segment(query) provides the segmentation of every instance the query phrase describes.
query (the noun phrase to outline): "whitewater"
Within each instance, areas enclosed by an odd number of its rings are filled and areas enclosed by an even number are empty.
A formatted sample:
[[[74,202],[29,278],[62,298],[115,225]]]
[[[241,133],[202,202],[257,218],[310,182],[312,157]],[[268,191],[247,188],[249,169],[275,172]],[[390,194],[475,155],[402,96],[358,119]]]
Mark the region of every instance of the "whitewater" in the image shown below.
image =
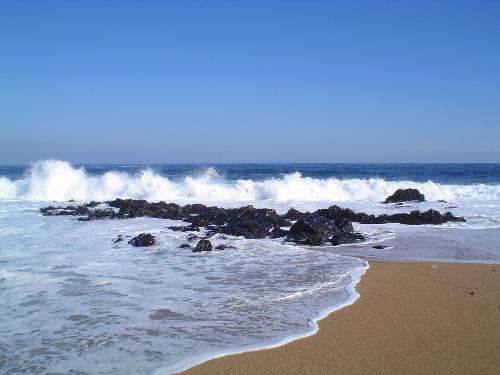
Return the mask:
[[[161,374],[175,372],[207,359],[231,353],[275,346],[317,332],[316,321],[330,312],[357,300],[355,286],[368,267],[368,260],[413,260],[500,263],[500,166],[496,165],[428,165],[249,165],[75,166],[61,160],[47,160],[20,167],[0,167],[0,297],[3,302],[0,306],[0,373],[42,373]],[[407,226],[398,224],[354,225],[369,238],[365,243],[335,247],[308,248],[284,243],[282,239],[251,240],[217,235],[210,239],[214,245],[229,244],[236,248],[200,255],[179,247],[190,233],[174,232],[166,227],[182,222],[147,218],[80,222],[71,217],[43,217],[38,210],[47,205],[65,205],[94,200],[103,201],[119,197],[180,203],[199,203],[229,207],[245,205],[273,208],[282,213],[293,207],[302,211],[310,211],[334,204],[369,213],[391,213],[432,208],[465,217],[467,222],[442,225]],[[428,201],[400,206],[381,204],[396,188],[418,188]],[[132,236],[147,231],[157,237],[158,245],[144,250],[130,247],[126,241],[114,243],[118,235]],[[385,245],[385,249],[373,249],[374,244]]]

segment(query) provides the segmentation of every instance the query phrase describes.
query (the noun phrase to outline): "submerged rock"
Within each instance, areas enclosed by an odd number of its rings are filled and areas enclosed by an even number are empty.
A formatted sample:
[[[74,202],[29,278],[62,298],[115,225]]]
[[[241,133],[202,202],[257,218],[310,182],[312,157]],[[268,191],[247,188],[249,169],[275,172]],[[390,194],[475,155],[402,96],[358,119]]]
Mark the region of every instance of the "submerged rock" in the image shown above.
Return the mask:
[[[396,190],[393,194],[385,199],[384,203],[390,203],[407,202],[416,201],[420,202],[425,201],[425,196],[416,189],[409,188],[407,189],[400,189]]]
[[[191,245],[186,243],[182,244],[178,247],[181,248],[191,248]]]
[[[236,249],[236,247],[232,245],[225,244],[221,244],[219,245],[214,249],[220,250],[231,249]]]
[[[209,240],[203,239],[197,243],[197,244],[193,252],[197,252],[212,251],[212,244]]]
[[[117,243],[123,241],[124,239],[123,235],[118,235],[118,237],[112,242]]]
[[[114,210],[111,208],[108,208],[104,209],[97,209],[89,211],[87,217],[80,218],[77,220],[82,221],[87,221],[99,219],[111,219],[116,218],[116,214]]]
[[[87,207],[83,205],[75,206],[58,207],[50,206],[39,209],[43,216],[83,216],[88,215],[90,211]]]
[[[128,243],[129,244],[135,247],[145,247],[152,246],[156,244],[156,240],[154,236],[149,233],[142,233],[131,239]]]

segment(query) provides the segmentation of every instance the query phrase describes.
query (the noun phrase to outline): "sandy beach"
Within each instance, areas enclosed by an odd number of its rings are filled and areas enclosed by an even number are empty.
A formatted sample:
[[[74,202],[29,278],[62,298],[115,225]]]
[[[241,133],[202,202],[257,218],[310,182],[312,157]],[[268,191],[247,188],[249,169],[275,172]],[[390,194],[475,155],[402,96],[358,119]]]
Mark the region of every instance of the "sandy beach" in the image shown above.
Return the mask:
[[[370,268],[355,289],[362,295],[354,304],[337,311],[319,322],[319,333],[277,348],[227,356],[209,361],[188,370],[183,374],[500,374],[500,265],[443,263],[422,263],[370,262]]]

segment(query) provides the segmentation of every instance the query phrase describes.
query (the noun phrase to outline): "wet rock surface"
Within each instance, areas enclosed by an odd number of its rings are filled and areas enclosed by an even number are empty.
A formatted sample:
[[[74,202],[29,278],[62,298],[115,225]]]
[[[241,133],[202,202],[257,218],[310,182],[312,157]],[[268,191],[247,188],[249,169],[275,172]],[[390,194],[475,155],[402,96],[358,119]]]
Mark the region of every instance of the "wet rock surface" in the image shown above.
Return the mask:
[[[400,189],[396,190],[393,194],[385,199],[384,203],[393,203],[408,202],[415,201],[420,202],[425,201],[425,196],[416,189],[409,188],[407,189]]]
[[[142,233],[131,239],[131,240],[127,243],[135,247],[147,247],[152,246],[156,244],[156,240],[154,236],[149,233]]]
[[[204,239],[201,239],[197,244],[193,252],[199,252],[212,251],[213,249],[212,243],[208,240]]]
[[[148,202],[144,200],[117,199],[107,202],[108,208],[103,203],[94,201],[86,204],[61,207],[48,206],[40,210],[44,216],[79,216],[78,220],[85,221],[104,219],[123,219],[139,217],[149,217],[184,221],[186,225],[170,226],[169,229],[183,232],[197,232],[203,227],[206,234],[198,236],[192,233],[187,236],[187,240],[191,241],[208,238],[216,234],[221,235],[241,236],[248,239],[268,238],[283,238],[289,242],[311,246],[330,245],[338,245],[362,241],[365,237],[360,233],[355,233],[352,223],[371,224],[399,223],[408,225],[441,224],[448,222],[462,222],[466,220],[449,212],[442,213],[432,209],[423,212],[418,210],[402,213],[374,215],[358,212],[335,205],[309,213],[304,213],[292,208],[287,213],[280,215],[274,209],[256,208],[250,205],[238,208],[224,208],[199,204],[178,205],[174,203],[156,202]],[[128,242],[134,246],[150,246],[156,243],[155,237],[148,233],[140,235]],[[417,197],[414,193],[405,197]],[[137,238],[142,235],[147,237]]]

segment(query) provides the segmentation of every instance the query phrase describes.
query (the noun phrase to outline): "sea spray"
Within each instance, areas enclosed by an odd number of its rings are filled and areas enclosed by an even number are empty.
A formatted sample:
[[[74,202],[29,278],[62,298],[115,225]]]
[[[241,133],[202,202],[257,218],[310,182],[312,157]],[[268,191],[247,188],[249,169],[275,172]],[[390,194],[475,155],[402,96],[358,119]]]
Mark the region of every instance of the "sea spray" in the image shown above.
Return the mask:
[[[342,202],[361,201],[380,202],[399,188],[416,188],[430,201],[445,200],[449,201],[478,200],[500,200],[500,184],[444,184],[431,181],[417,182],[404,180],[398,181],[391,181],[380,178],[357,178],[339,179],[334,176],[322,178],[304,177],[300,172],[296,172],[268,178],[263,180],[247,179],[227,180],[212,167],[200,172],[174,179],[163,176],[150,168],[141,169],[133,173],[122,171],[117,169],[100,174],[88,174],[84,167],[76,168],[66,162],[57,160],[35,162],[25,173],[22,178],[10,179],[0,176],[0,198],[9,199],[42,200],[105,200],[119,197],[151,200],[207,202],[222,201],[240,202],[257,201],[327,201]]]

